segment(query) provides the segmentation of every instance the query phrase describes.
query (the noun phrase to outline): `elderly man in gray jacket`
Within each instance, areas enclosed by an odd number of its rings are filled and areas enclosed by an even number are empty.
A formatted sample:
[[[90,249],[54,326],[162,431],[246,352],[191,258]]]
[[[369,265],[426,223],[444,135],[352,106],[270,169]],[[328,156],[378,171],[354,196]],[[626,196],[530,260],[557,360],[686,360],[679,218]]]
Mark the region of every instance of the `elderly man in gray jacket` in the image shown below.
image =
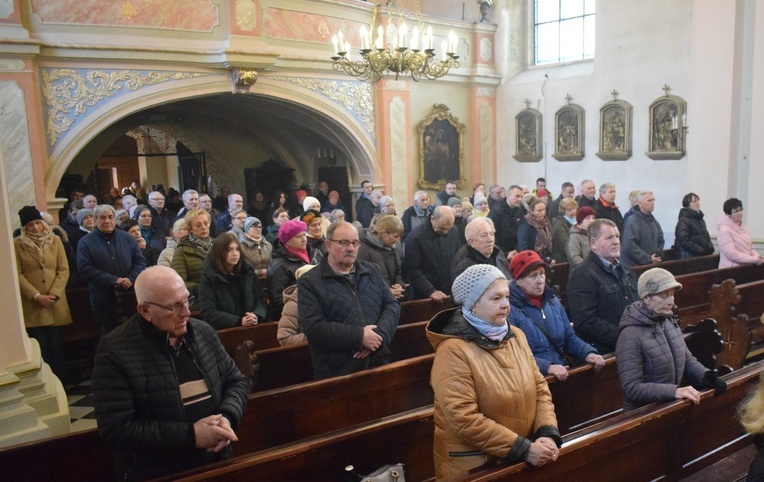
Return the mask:
[[[658,263],[662,261],[664,242],[664,236],[661,226],[652,214],[655,204],[655,197],[651,191],[641,191],[638,195],[636,205],[631,209],[632,214],[625,223],[622,243],[621,262],[628,268],[636,266]]]

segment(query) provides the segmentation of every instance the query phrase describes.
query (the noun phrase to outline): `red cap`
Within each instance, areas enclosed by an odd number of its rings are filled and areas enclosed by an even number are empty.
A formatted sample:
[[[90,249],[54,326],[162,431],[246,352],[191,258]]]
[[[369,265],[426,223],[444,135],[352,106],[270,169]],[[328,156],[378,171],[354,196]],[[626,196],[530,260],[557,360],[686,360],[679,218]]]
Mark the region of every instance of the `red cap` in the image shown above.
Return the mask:
[[[515,255],[510,262],[510,270],[511,274],[514,279],[520,279],[530,271],[539,266],[546,266],[546,264],[534,250],[525,250]]]

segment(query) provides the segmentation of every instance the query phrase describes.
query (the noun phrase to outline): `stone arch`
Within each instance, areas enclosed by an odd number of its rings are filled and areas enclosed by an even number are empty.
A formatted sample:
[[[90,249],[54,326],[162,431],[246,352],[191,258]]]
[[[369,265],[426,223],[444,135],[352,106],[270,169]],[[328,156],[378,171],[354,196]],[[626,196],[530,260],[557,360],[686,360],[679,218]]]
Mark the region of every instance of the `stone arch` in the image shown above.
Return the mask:
[[[154,107],[179,101],[231,92],[231,82],[228,75],[214,75],[181,80],[143,88],[113,100],[94,110],[69,132],[49,155],[45,178],[45,193],[49,204],[60,204],[63,200],[55,198],[56,189],[67,169],[79,152],[108,127],[133,114]],[[363,178],[380,178],[373,129],[365,128],[342,103],[334,102],[311,90],[289,82],[261,77],[249,95],[253,95],[300,110],[311,122],[314,130],[347,151],[351,182],[359,182]],[[299,159],[289,158],[284,161],[296,171],[306,175],[306,166]]]

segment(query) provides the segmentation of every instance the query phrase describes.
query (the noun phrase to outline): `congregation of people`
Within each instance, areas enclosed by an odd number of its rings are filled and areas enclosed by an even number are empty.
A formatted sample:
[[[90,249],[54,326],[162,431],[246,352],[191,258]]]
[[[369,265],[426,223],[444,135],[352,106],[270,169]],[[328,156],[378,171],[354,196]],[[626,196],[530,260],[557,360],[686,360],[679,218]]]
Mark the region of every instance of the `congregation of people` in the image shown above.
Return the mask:
[[[417,191],[406,209],[397,209],[392,199],[365,180],[353,210],[341,202],[339,192],[321,180],[315,193],[306,185],[291,192],[276,191],[271,202],[261,191],[248,200],[224,187],[216,197],[193,190],[142,189],[139,183],[99,196],[75,188],[56,225],[50,215],[28,205],[19,212],[22,229],[14,240],[26,327],[59,378],[65,376],[63,326],[72,322],[65,290],[86,285],[101,336],[93,373],[96,413],[103,440],[117,453],[118,468],[128,481],[154,477],[227,458],[246,404],[244,382],[213,331],[278,322],[278,342],[283,345],[308,344],[316,380],[388,364],[403,301],[429,299],[445,310],[428,323],[427,336],[436,352],[431,381],[435,396],[435,467],[438,480],[457,479],[491,459],[526,462],[539,467],[556,460],[561,443],[546,375],[565,382],[573,365],[589,364],[598,372],[605,364],[604,356],[615,352],[626,411],[657,401],[686,399],[699,404],[701,389],[712,388],[720,395],[726,386],[714,370],[699,363],[686,348],[674,311],[674,293],[683,286],[661,266],[666,248],[663,228],[653,215],[656,199],[651,190],[632,191],[628,211],[616,206],[616,184],[584,180],[578,187],[565,181],[555,198],[540,177],[534,187],[476,184],[470,197],[459,197],[456,182],[446,182],[432,204],[428,191]],[[763,263],[743,222],[743,202],[733,197],[723,203],[718,224],[719,268]],[[673,248],[680,259],[712,254],[714,249],[697,193],[689,193],[681,200]],[[570,263],[566,308],[547,281],[550,267]],[[139,312],[126,320],[116,308],[128,291],[135,294]],[[181,399],[165,405],[168,382],[180,388]],[[636,278],[634,266],[656,265]],[[178,448],[168,459],[161,448],[170,444]],[[147,393],[130,392],[141,385]],[[165,388],[151,392],[152,383]]]

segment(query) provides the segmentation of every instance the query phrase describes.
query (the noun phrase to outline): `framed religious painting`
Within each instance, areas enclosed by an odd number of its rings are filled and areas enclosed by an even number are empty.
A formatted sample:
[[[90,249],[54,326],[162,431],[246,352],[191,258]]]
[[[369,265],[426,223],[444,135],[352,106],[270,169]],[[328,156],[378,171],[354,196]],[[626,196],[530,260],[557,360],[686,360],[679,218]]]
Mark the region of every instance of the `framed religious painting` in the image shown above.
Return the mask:
[[[512,157],[521,162],[537,162],[541,160],[543,156],[543,116],[541,112],[530,107],[530,101],[526,99],[526,108],[521,111],[515,118],[515,138],[516,154]]]
[[[433,111],[418,124],[420,177],[418,183],[420,188],[441,190],[447,181],[454,181],[459,188],[465,184],[463,142],[465,127],[458,119],[451,114],[447,106],[435,103]]]
[[[663,85],[664,95],[655,100],[649,107],[649,149],[646,155],[652,159],[659,160],[678,160],[685,156],[685,142],[688,129],[686,125],[686,113],[687,105],[685,100],[680,97],[668,94],[671,89],[668,85]]]
[[[570,102],[573,98],[569,95],[566,96],[567,105],[558,110],[555,116],[555,149],[554,158],[561,161],[578,161],[583,159],[584,155],[584,108]]]
[[[614,90],[610,93],[614,98],[602,106],[600,110],[599,130],[599,151],[595,154],[603,160],[628,160],[632,154],[632,126],[633,108],[631,104],[625,101],[617,99],[618,92]]]

